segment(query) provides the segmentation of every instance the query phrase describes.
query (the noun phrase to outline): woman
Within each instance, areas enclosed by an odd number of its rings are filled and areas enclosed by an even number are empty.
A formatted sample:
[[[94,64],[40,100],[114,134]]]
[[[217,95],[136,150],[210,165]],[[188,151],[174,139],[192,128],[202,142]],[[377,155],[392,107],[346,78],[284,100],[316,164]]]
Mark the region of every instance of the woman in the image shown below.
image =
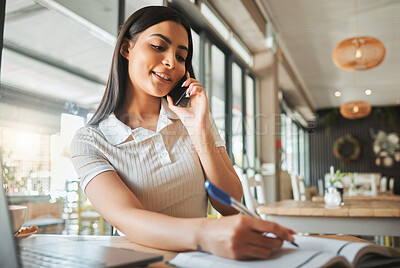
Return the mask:
[[[142,8],[130,16],[122,27],[115,48],[110,75],[104,96],[97,110],[88,125],[77,132],[71,145],[71,158],[81,179],[81,185],[95,209],[111,224],[128,237],[133,242],[156,248],[179,251],[202,249],[220,256],[237,259],[267,258],[272,250],[281,246],[283,240],[293,240],[293,231],[273,223],[245,216],[235,215],[237,211],[211,199],[212,205],[223,215],[231,215],[218,220],[206,219],[207,203],[207,194],[204,188],[204,180],[208,179],[240,201],[242,195],[241,184],[233,168],[214,122],[209,113],[206,91],[194,77],[191,61],[193,50],[190,27],[183,17],[172,8],[156,6]],[[188,77],[184,83],[188,88],[191,106],[187,108],[174,106],[170,97],[164,98],[184,75]],[[276,238],[263,236],[264,231],[276,234]]]

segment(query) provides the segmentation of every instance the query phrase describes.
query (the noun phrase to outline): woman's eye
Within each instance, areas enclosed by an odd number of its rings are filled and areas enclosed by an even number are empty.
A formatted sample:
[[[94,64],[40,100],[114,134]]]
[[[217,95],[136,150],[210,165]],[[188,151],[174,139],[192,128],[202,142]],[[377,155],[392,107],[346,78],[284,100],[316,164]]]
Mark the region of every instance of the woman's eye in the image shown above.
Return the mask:
[[[151,46],[155,49],[159,51],[165,51],[165,48],[163,46],[159,46],[155,45],[152,44]]]
[[[185,62],[186,59],[181,56],[177,55],[176,58],[177,56],[178,61],[183,62]]]

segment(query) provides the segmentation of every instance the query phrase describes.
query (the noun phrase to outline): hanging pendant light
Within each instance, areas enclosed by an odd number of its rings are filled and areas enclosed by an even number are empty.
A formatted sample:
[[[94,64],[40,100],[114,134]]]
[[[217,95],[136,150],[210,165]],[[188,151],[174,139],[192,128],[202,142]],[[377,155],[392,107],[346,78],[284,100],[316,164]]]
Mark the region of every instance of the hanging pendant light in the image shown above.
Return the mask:
[[[358,31],[358,21],[357,4],[357,0],[355,0],[355,8],[356,30],[356,37],[350,38],[342,41],[334,48],[332,56],[334,62],[337,67],[349,71],[354,71],[365,70],[373,68],[379,65],[384,59],[386,53],[386,49],[381,41],[373,37],[363,36],[359,36]]]
[[[363,37],[355,37],[344,40],[339,43],[334,49],[332,58],[336,66],[342,69],[349,71],[357,71],[370,69],[375,67],[379,65],[384,59],[386,53],[386,49],[381,41],[375,38],[371,37],[361,36]]]
[[[363,118],[369,115],[371,111],[371,106],[368,102],[362,101],[352,101],[350,102],[344,103],[340,108],[340,113],[344,118],[351,119],[356,119]]]
[[[382,42],[375,38],[366,36],[359,36],[358,23],[357,0],[354,0],[355,6],[356,33],[356,37],[351,38],[341,41],[335,48],[332,55],[333,61],[337,67],[349,71],[357,71],[370,69],[379,65],[383,60],[386,54],[386,50]],[[356,119],[363,118],[369,115],[371,111],[371,106],[368,102],[362,101],[351,101],[341,105],[340,109],[340,113],[344,118],[351,119]],[[357,89],[357,86],[353,87]]]

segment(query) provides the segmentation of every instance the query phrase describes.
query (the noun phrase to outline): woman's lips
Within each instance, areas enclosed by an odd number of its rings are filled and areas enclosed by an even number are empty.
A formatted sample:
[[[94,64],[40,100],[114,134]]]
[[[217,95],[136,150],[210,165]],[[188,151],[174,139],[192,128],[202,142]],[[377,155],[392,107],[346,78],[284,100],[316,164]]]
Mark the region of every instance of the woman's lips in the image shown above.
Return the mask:
[[[171,78],[167,75],[163,73],[158,73],[153,71],[152,73],[155,78],[162,82],[166,84],[170,84],[172,82]]]

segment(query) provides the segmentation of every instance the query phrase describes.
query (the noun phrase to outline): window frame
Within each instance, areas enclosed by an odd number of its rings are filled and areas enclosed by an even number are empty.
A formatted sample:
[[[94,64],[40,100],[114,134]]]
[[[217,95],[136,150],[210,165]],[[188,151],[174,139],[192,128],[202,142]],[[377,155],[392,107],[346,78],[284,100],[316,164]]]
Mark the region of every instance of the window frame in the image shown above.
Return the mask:
[[[176,9],[186,17],[193,31],[194,31],[200,36],[200,59],[199,68],[200,68],[198,80],[206,87],[210,85],[205,85],[206,68],[205,64],[205,56],[211,54],[211,46],[214,45],[225,54],[225,133],[226,149],[233,165],[234,163],[232,148],[232,106],[233,102],[232,73],[232,65],[234,61],[242,70],[242,127],[242,139],[243,145],[242,150],[244,156],[246,153],[246,137],[245,131],[246,109],[246,83],[245,78],[247,74],[254,80],[253,91],[253,99],[254,107],[253,114],[255,115],[257,110],[256,95],[257,79],[251,68],[226,42],[222,37],[211,28],[209,24],[201,14],[199,5],[200,5],[202,1],[196,1],[196,4],[190,3],[167,2],[167,5]],[[254,125],[255,129],[254,138],[255,149],[258,144],[256,134],[258,127],[256,123],[256,119],[254,116]],[[205,45],[208,41],[210,52],[207,54]],[[256,160],[259,153],[256,148],[254,159]],[[250,166],[254,167],[255,163]],[[211,106],[209,110],[213,110]],[[187,5],[190,5],[190,9]]]

